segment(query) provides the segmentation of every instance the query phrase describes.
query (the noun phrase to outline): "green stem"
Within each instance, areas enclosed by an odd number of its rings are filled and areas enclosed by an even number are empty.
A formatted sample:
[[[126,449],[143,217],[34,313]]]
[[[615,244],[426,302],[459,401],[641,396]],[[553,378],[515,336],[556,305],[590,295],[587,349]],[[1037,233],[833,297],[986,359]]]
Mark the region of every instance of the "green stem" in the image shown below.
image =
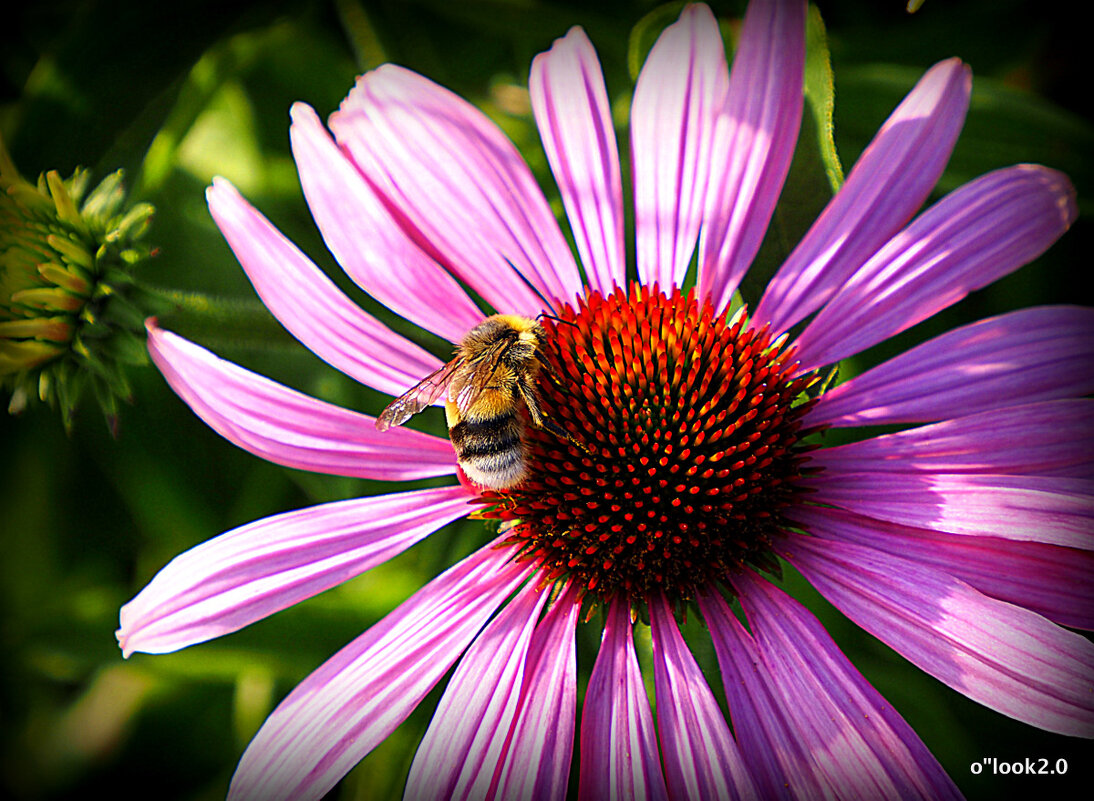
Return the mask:
[[[222,346],[255,350],[279,350],[298,345],[260,301],[246,298],[215,296],[197,292],[155,287],[142,284],[140,288],[149,298],[149,308],[155,310],[159,324],[181,335],[211,346]]]

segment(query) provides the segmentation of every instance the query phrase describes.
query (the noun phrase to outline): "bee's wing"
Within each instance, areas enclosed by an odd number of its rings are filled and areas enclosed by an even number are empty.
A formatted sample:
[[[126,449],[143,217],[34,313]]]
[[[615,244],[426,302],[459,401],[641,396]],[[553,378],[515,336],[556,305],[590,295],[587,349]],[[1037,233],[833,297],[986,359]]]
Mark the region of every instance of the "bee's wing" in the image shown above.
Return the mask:
[[[465,415],[474,401],[486,388],[495,374],[505,353],[513,345],[513,340],[503,339],[497,341],[472,361],[468,362],[451,380],[449,397],[456,405],[461,415]]]
[[[402,424],[415,414],[432,405],[445,390],[463,363],[463,358],[457,357],[429,375],[405,393],[397,398],[383,410],[377,418],[375,424],[377,429],[382,431],[392,426],[397,426]]]

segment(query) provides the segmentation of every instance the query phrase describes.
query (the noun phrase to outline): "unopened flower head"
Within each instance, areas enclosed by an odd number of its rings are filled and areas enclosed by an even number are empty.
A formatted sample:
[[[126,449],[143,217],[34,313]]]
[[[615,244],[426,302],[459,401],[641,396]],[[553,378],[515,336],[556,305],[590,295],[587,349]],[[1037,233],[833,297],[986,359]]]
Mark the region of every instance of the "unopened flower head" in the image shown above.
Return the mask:
[[[753,0],[729,72],[717,21],[706,6],[689,4],[654,44],[636,84],[630,118],[636,263],[627,268],[620,158],[599,59],[587,35],[576,27],[531,63],[531,105],[571,229],[576,258],[530,171],[503,133],[477,109],[424,77],[389,64],[364,75],[325,126],[309,106],[294,106],[291,139],[304,193],[328,247],[356,284],[399,315],[458,344],[485,318],[472,292],[495,312],[539,320],[543,328],[536,396],[543,424],[514,425],[504,348],[492,351],[479,383],[452,380],[446,363],[364,312],[223,179],[208,189],[210,211],[267,307],[307,347],[345,373],[397,399],[419,385],[473,441],[475,458],[517,453],[526,461],[520,483],[487,488],[465,479],[450,441],[321,402],[235,366],[149,321],[149,352],[171,386],[216,431],[254,454],[289,467],[394,482],[455,475],[451,484],[326,504],[245,524],[175,558],[121,613],[122,650],[164,653],[230,632],[367,570],[467,514],[502,520],[499,533],[333,656],[286,697],[252,740],[231,783],[232,799],[319,798],[395,729],[456,664],[410,769],[405,798],[565,798],[576,739],[579,798],[959,798],[959,790],[897,711],[868,684],[807,609],[777,585],[787,562],[849,618],[940,681],[998,712],[1058,733],[1094,737],[1094,644],[1066,627],[1094,629],[1094,542],[1090,532],[1094,310],[1071,306],[1022,309],[945,333],[821,393],[829,367],[901,332],[1041,255],[1075,220],[1075,195],[1065,175],[1038,165],[1016,165],[977,178],[920,211],[947,163],[967,111],[972,74],[957,58],[935,64],[899,105],[751,308],[734,298],[777,205],[801,124],[806,15],[805,0]],[[731,728],[678,625],[683,611],[704,621],[721,673]],[[594,611],[604,627],[577,731],[576,625]],[[632,637],[638,619],[650,625],[656,727]],[[874,425],[896,432],[832,446],[824,430]]]
[[[90,173],[80,168],[66,181],[55,171],[45,172],[34,185],[22,178],[0,140],[0,386],[12,392],[8,409],[17,413],[34,397],[58,406],[68,426],[84,391],[92,390],[113,428],[117,417],[117,399],[130,396],[124,366],[145,363],[142,330],[143,311],[135,304],[130,271],[149,256],[149,248],[141,243],[154,210],[147,204],[126,205],[121,172],[113,173],[89,191]]]

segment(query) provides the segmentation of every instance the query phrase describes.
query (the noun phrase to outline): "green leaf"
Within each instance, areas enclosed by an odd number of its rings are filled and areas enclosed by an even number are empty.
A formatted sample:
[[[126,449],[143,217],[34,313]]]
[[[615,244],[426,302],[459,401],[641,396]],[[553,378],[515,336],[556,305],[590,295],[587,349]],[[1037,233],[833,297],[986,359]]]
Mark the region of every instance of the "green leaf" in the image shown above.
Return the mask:
[[[819,10],[816,6],[810,5],[806,32],[807,46],[804,76],[804,94],[807,107],[811,110],[814,120],[814,134],[816,138],[818,151],[833,194],[839,189],[843,182],[844,176],[834,139],[834,125],[835,89],[826,29]]]
[[[686,2],[670,2],[657,7],[641,18],[631,29],[627,50],[627,60],[628,70],[632,81],[636,81],[642,66],[650,50],[664,29],[678,18]]]

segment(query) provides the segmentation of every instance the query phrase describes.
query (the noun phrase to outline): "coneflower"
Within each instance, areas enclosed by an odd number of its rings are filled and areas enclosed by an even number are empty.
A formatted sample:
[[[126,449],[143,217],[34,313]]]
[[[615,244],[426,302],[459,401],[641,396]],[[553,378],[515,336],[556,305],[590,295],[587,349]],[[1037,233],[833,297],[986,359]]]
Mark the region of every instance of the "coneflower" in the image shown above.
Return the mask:
[[[330,250],[362,289],[409,320],[456,342],[485,316],[464,287],[501,312],[546,317],[540,402],[567,435],[529,428],[529,477],[511,490],[482,492],[467,483],[344,501],[266,518],[222,535],[174,559],[122,612],[123,651],[167,652],[230,632],[365,571],[468,513],[504,520],[500,534],[426,586],[307,677],[270,716],[245,752],[229,792],[234,799],[319,798],[395,728],[458,661],[409,773],[405,798],[565,798],[576,737],[580,739],[579,798],[953,798],[961,794],[911,728],[853,667],[814,617],[776,585],[785,559],[854,622],[951,687],[992,709],[1057,733],[1094,736],[1094,645],[1064,626],[1091,629],[1091,457],[1094,312],[1073,306],[1010,312],[937,337],[822,394],[818,377],[826,367],[900,332],[1037,257],[1067,229],[1077,213],[1069,180],[1048,168],[1023,164],[979,177],[915,216],[942,172],[964,119],[972,77],[956,58],[933,66],[895,111],[751,310],[730,303],[758,249],[789,167],[802,111],[805,2],[755,0],[746,15],[731,75],[714,15],[703,5],[689,5],[650,50],[630,114],[637,264],[626,270],[619,157],[599,60],[579,27],[533,61],[530,88],[536,120],[569,218],[581,269],[518,151],[477,109],[423,77],[389,64],[363,76],[325,128],[307,105],[293,108],[292,143],[306,197]],[[256,455],[293,468],[395,481],[456,473],[449,441],[405,428],[376,431],[373,417],[322,403],[226,362],[149,321],[149,352],[172,387],[212,428]],[[224,180],[209,189],[210,210],[267,307],[310,350],[366,385],[398,397],[442,362],[360,310]],[[701,616],[717,653],[731,720],[726,720],[678,628],[681,614]],[[605,630],[578,726],[574,629],[600,609]],[[631,636],[639,618],[652,626],[656,727]],[[878,424],[915,426],[824,448],[823,429]],[[693,257],[699,264],[695,291],[680,291]]]

